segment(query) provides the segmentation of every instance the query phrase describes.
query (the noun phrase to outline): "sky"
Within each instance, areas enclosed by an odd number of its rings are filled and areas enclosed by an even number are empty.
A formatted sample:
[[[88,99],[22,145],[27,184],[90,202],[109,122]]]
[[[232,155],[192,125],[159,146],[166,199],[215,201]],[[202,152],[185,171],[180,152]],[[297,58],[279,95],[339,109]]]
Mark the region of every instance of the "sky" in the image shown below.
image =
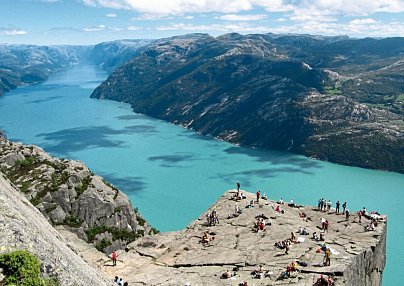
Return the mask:
[[[244,34],[259,33],[288,33],[322,35],[345,35],[358,38],[404,36],[404,0],[0,0],[0,43],[48,45],[87,45],[120,39],[153,39],[191,33],[208,33],[214,36],[232,32]]]

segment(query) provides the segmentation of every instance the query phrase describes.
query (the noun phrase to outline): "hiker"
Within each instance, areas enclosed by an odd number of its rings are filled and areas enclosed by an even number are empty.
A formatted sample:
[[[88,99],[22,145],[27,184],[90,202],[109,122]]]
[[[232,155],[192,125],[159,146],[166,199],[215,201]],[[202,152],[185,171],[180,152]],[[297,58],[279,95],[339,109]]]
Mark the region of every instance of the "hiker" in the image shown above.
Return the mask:
[[[339,214],[340,208],[340,203],[339,199],[336,203],[336,213]]]
[[[116,266],[116,263],[118,255],[117,254],[115,250],[114,250],[111,255],[112,260],[113,262],[113,266]]]
[[[345,217],[348,222],[349,218],[350,214],[348,209],[346,209],[345,212]]]
[[[260,191],[257,191],[256,195],[257,201],[258,204],[260,196]]]
[[[284,203],[283,198],[280,198],[279,202],[278,203],[283,205]]]
[[[343,210],[343,212],[344,214],[346,209],[347,203],[346,201],[345,201],[342,206]]]
[[[263,193],[262,199],[267,200],[268,198],[266,193],[264,191],[264,195]]]

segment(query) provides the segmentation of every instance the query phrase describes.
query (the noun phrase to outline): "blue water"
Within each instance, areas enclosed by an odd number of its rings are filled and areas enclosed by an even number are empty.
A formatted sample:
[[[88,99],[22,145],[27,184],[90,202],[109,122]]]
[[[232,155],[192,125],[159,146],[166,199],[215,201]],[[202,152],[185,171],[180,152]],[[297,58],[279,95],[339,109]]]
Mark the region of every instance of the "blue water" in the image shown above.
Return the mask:
[[[82,65],[58,73],[42,84],[20,88],[0,98],[0,126],[11,140],[18,140],[28,144],[37,144],[56,156],[80,160],[86,163],[94,172],[103,176],[126,193],[148,221],[162,231],[181,229],[196,218],[226,190],[235,187],[236,180],[240,181],[243,189],[254,192],[259,189],[273,199],[283,198],[288,201],[292,196],[297,203],[314,205],[319,197],[348,202],[348,208],[352,211],[365,208],[389,214],[388,243],[388,263],[385,271],[383,285],[399,285],[404,277],[400,266],[404,251],[399,243],[404,235],[403,216],[404,175],[342,166],[290,154],[249,149],[210,139],[173,125],[132,112],[129,105],[112,101],[89,99],[91,92],[107,75],[93,66]]]

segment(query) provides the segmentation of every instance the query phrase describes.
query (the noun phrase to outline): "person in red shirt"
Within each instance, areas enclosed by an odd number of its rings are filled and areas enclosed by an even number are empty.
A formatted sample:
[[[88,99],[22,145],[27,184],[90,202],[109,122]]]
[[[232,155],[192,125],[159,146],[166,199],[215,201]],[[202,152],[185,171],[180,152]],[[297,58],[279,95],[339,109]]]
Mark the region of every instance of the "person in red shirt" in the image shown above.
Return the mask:
[[[257,202],[259,202],[260,195],[260,191],[257,191],[256,195],[257,199]]]
[[[111,255],[112,260],[113,262],[113,266],[116,266],[116,263],[118,255],[117,254],[115,250],[114,250]]]

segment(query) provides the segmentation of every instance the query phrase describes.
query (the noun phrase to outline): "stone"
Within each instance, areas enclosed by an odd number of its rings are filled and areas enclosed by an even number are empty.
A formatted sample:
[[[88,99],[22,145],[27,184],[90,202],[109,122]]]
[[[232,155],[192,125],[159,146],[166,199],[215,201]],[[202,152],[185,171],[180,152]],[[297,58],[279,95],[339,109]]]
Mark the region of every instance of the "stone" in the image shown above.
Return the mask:
[[[18,190],[14,189],[8,181],[0,174],[0,232],[2,236],[0,240],[0,253],[7,253],[16,250],[27,250],[40,259],[43,276],[48,277],[55,278],[59,281],[59,285],[69,286],[78,285],[98,285],[103,286],[111,285],[110,280],[101,273],[87,264],[83,259],[66,246],[66,242],[54,228],[49,223],[41,213],[34,207],[30,203]],[[0,276],[0,281],[5,277]]]
[[[185,285],[186,281],[193,285],[238,285],[246,280],[249,285],[310,285],[323,274],[332,275],[337,285],[380,285],[385,262],[386,240],[386,221],[379,222],[375,231],[370,232],[363,230],[370,220],[362,218],[362,223],[358,223],[355,214],[347,221],[344,215],[337,215],[333,212],[322,212],[312,207],[290,207],[286,205],[279,205],[284,210],[283,214],[276,212],[277,202],[262,200],[252,208],[242,208],[242,213],[233,218],[236,201],[230,199],[236,191],[227,192],[205,213],[183,230],[174,232],[162,233],[152,236],[141,238],[128,245],[129,251],[120,254],[117,266],[111,269],[107,257],[94,261],[88,256],[88,260],[98,264],[102,271],[112,278],[116,275],[123,277],[132,285]],[[301,272],[293,274],[289,279],[280,279],[281,274],[294,259],[307,263],[307,267],[299,266]],[[320,233],[320,218],[326,218],[330,223],[329,230],[325,234],[325,242],[316,241],[311,238],[313,232]],[[301,242],[291,245],[288,253],[274,246],[275,242],[290,238],[292,231]],[[267,221],[267,230],[258,232],[252,231],[256,216],[274,217]],[[325,253],[316,251],[325,243],[332,251],[331,266],[322,266]],[[215,209],[219,214],[219,225],[207,226],[206,213],[211,213]],[[254,279],[251,273],[261,265],[268,275],[261,279]],[[220,279],[221,274],[228,269],[238,273],[233,279]],[[202,244],[201,239],[204,232],[208,232],[212,240],[207,244]],[[255,194],[244,192],[248,198],[238,203],[239,206],[255,198]],[[311,235],[301,235],[297,233],[298,227],[305,227]],[[307,215],[306,219],[299,218],[302,211]],[[355,244],[355,251],[350,247]]]

